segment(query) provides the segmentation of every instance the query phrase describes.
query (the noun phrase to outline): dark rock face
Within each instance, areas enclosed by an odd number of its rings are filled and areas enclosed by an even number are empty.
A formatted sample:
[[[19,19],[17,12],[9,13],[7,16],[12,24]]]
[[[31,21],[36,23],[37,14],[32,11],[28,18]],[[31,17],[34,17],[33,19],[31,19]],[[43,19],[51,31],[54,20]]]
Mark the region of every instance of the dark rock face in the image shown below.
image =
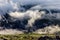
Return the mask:
[[[49,9],[51,10],[47,9],[40,9],[39,12],[41,11],[45,11],[46,13],[46,14],[51,12],[52,13],[60,13],[60,10],[58,9]]]
[[[51,38],[53,37],[44,36],[46,37],[41,37],[37,40],[60,40],[60,37],[58,36],[55,37],[57,38]]]
[[[47,15],[49,12],[49,10],[45,9],[40,9],[39,12],[41,11],[45,11]]]
[[[50,40],[54,40],[50,37],[46,36],[45,37],[41,37],[37,40],[48,40],[46,39]]]
[[[56,36],[56,40],[60,40],[60,37],[58,36]]]
[[[26,4],[28,5],[21,5],[21,8],[24,8],[19,10],[23,12],[25,10],[26,11],[30,9],[31,7],[36,6],[31,4],[31,5]]]
[[[55,9],[56,10],[51,9],[51,11],[50,9],[51,13],[60,13],[60,10],[58,9],[59,10]]]
[[[45,27],[53,24],[53,21],[45,19],[37,19],[33,25],[34,26],[36,26],[38,28],[44,28]]]
[[[28,21],[28,19],[20,20],[15,20],[14,22],[14,17],[12,20],[11,18],[7,13],[5,16],[4,14],[4,18],[0,21],[0,26],[4,28],[11,29],[9,28],[14,29],[16,29],[21,30],[21,29],[25,30],[25,25],[27,25]]]

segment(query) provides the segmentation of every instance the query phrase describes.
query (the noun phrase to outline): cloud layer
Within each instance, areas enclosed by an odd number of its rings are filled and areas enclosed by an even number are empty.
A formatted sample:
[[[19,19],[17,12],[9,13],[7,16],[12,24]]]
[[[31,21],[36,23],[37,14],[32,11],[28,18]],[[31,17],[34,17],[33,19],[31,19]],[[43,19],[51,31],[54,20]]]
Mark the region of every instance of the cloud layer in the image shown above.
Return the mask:
[[[6,28],[10,29],[10,28],[14,29],[23,30],[21,29],[31,31],[35,31],[42,28],[47,27],[45,26],[49,27],[49,25],[56,25],[54,24],[59,25],[60,23],[60,11],[59,13],[60,9],[60,5],[59,7],[60,3],[60,1],[58,0],[0,0],[0,26],[4,27],[2,28]],[[57,23],[56,24],[56,22],[57,22]]]

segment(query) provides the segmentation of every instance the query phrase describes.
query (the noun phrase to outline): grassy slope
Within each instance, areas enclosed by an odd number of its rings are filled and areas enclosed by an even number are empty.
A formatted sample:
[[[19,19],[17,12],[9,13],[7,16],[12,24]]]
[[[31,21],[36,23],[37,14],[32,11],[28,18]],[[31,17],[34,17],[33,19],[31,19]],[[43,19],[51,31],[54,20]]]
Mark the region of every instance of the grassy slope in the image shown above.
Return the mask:
[[[44,36],[48,36],[54,38],[55,38],[55,35],[51,34],[47,35],[49,34],[18,34],[14,35],[0,35],[0,39],[7,40],[38,40],[38,38]]]

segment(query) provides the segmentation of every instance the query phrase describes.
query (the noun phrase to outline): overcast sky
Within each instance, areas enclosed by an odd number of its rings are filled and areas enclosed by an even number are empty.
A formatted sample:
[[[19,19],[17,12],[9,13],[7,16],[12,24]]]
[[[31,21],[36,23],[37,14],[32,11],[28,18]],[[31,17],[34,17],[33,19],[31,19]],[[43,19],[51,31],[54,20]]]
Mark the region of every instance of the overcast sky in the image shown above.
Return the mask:
[[[18,5],[26,5],[29,4],[27,5],[34,4],[32,5],[36,4],[36,6],[39,5],[43,7],[41,8],[48,8],[52,9],[50,8],[54,9],[52,8],[59,9],[60,9],[60,0],[0,0],[0,13],[2,13],[1,9],[2,10],[5,12],[7,11],[5,10],[11,10],[9,11],[16,10],[17,10],[21,7]]]

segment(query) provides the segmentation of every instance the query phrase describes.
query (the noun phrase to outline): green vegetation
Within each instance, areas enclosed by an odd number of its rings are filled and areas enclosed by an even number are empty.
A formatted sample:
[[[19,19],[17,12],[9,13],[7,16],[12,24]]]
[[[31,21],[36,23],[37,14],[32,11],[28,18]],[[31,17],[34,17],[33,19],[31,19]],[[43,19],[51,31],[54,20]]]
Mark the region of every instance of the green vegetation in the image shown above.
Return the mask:
[[[54,38],[56,37],[56,36],[52,34],[18,34],[14,35],[0,35],[0,39],[5,40],[39,40],[37,39],[44,36],[48,36]]]

